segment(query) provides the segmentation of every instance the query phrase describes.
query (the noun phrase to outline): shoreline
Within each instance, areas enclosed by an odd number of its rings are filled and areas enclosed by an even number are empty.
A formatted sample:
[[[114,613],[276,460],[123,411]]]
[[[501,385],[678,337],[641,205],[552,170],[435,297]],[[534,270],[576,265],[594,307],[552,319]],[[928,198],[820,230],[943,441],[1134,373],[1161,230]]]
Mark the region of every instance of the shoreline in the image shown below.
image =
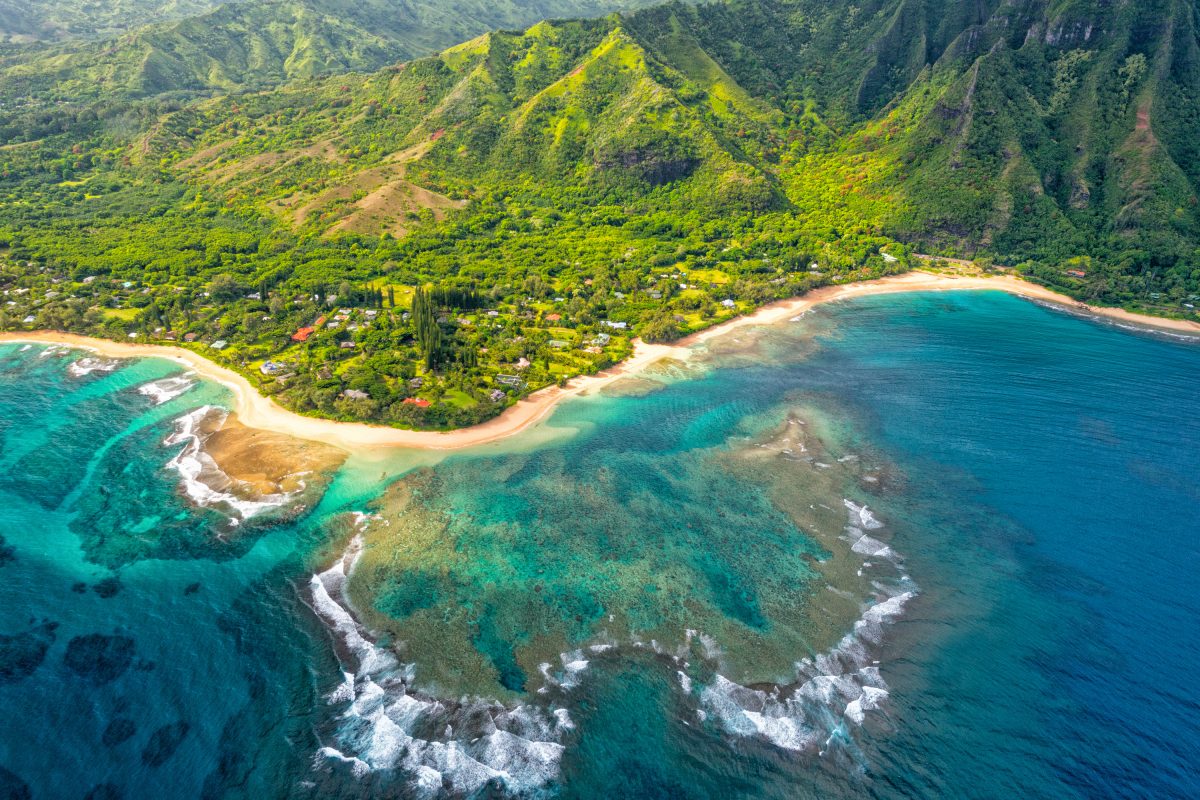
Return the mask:
[[[233,394],[232,411],[245,426],[329,444],[350,452],[383,448],[405,448],[429,450],[457,450],[494,442],[517,434],[545,419],[562,400],[597,390],[630,375],[634,375],[664,358],[687,359],[692,347],[741,328],[781,323],[824,303],[874,295],[916,292],[997,290],[1062,307],[1067,311],[1105,318],[1151,330],[1200,335],[1200,323],[1151,317],[1114,308],[1089,306],[1064,295],[1011,276],[969,277],[950,276],[913,270],[905,274],[856,283],[822,287],[801,296],[768,304],[753,312],[690,335],[671,344],[649,344],[635,338],[632,357],[596,375],[575,377],[564,387],[549,387],[536,391],[492,419],[475,426],[445,432],[408,430],[364,423],[342,422],[296,414],[260,393],[247,378],[192,351],[179,347],[119,342],[73,334],[50,331],[0,333],[0,342],[14,342],[63,345],[117,358],[151,357],[169,359],[227,387]]]

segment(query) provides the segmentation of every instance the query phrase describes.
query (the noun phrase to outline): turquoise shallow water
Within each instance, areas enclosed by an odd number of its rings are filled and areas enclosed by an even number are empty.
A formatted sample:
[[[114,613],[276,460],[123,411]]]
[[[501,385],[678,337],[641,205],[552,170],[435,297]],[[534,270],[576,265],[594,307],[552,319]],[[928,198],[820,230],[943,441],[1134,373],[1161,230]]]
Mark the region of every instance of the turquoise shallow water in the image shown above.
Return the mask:
[[[996,293],[880,297],[836,305],[760,336],[646,396],[593,398],[564,405],[550,422],[579,433],[528,453],[502,448],[455,457],[424,474],[425,508],[450,515],[453,547],[496,570],[452,568],[453,593],[425,575],[401,579],[392,592],[417,636],[454,643],[503,668],[503,702],[443,703],[398,733],[383,730],[366,683],[398,695],[400,666],[362,671],[349,696],[336,689],[358,662],[313,605],[310,575],[346,544],[345,511],[368,510],[383,488],[379,464],[349,464],[317,509],[296,523],[215,537],[219,514],[188,507],[163,442],[187,410],[224,399],[220,388],[198,384],[161,406],[137,387],[180,374],[172,363],[145,360],[73,378],[67,366],[79,356],[0,346],[0,669],[0,797],[341,797],[453,795],[455,786],[489,796],[513,792],[581,797],[998,797],[1190,797],[1199,793],[1200,698],[1190,674],[1200,650],[1196,611],[1200,346],[1087,322]],[[819,536],[821,497],[844,525],[841,497],[871,506],[902,566],[885,576],[882,556],[859,555],[887,586],[870,592],[877,604],[905,587],[916,593],[863,652],[880,679],[822,683],[833,694],[884,685],[888,695],[856,721],[845,697],[802,697],[793,716],[821,735],[815,747],[789,749],[753,727],[754,714],[783,714],[736,690],[737,711],[712,692],[717,672],[758,667],[786,683],[768,646],[796,648],[795,659],[822,654],[842,632],[822,628],[824,582],[867,603],[866,583],[832,572],[837,541]],[[625,611],[638,628],[702,621],[724,647],[765,647],[708,658],[694,645],[685,666],[605,621]],[[601,629],[615,635],[613,650],[582,651],[577,674],[555,662],[547,692],[537,694],[538,672],[520,663],[521,646],[548,624],[567,646],[596,644]],[[488,762],[477,734],[504,727],[553,744],[541,766],[509,757],[504,776],[472,782],[463,764]],[[829,470],[773,451],[763,461],[737,462],[736,455],[770,437],[793,411],[826,439]],[[529,583],[571,602],[563,624],[535,609]],[[432,703],[438,692],[421,677],[437,670],[421,656],[404,696]],[[440,763],[436,779],[381,745],[424,742],[424,764]]]

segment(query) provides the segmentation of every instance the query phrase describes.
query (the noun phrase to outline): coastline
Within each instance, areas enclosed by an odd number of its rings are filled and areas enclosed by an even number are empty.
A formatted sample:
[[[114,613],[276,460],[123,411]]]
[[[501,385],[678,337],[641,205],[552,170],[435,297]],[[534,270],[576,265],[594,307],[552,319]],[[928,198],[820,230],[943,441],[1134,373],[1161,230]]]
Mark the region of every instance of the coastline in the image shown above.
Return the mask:
[[[1047,302],[1072,311],[1153,330],[1200,335],[1200,323],[1151,317],[1114,308],[1088,306],[1067,296],[1011,276],[963,277],[913,271],[904,274],[857,283],[823,287],[801,296],[768,304],[751,314],[732,319],[669,344],[650,344],[635,339],[632,357],[601,373],[573,378],[566,387],[549,387],[533,393],[491,420],[471,427],[444,432],[407,430],[363,423],[351,423],[303,416],[285,408],[260,393],[245,377],[190,350],[172,346],[125,343],[54,331],[0,333],[0,342],[55,344],[90,350],[104,356],[123,358],[149,357],[169,359],[229,388],[233,395],[232,412],[248,427],[290,435],[297,438],[322,442],[349,451],[389,448],[456,450],[485,444],[512,436],[542,421],[562,400],[600,389],[624,377],[635,374],[665,358],[686,359],[692,347],[741,328],[782,322],[824,303],[873,295],[913,292],[978,290],[1000,290],[1031,300]]]

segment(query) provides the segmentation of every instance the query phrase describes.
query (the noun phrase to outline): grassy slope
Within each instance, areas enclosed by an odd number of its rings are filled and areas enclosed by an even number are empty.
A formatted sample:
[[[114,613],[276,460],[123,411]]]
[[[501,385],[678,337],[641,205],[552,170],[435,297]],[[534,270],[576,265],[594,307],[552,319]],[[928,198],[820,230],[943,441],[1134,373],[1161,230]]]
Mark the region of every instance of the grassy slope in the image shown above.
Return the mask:
[[[671,85],[687,82],[682,73],[652,57],[616,19],[591,22],[541,24],[522,34],[496,32],[427,59],[371,76],[355,76],[252,97],[217,101],[174,115],[144,141],[142,150],[184,176],[221,192],[228,202],[250,201],[267,210],[314,208],[333,185],[346,186],[360,180],[373,189],[381,172],[402,173],[405,185],[424,188],[440,198],[469,197],[483,189],[536,180],[587,190],[642,190],[669,185],[686,197],[719,191],[752,207],[767,207],[779,202],[773,177],[725,133],[728,127],[762,127],[779,114],[753,100],[726,76],[707,93],[693,92],[686,101]],[[291,221],[326,232],[331,216],[311,213]],[[347,206],[353,208],[370,199],[365,196]]]

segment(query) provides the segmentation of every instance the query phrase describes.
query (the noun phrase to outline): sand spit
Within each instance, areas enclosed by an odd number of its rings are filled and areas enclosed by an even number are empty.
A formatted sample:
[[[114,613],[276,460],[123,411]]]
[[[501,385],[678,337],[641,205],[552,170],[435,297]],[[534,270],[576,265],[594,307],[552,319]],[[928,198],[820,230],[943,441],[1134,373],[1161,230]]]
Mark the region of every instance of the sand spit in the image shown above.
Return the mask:
[[[321,497],[330,479],[347,457],[343,450],[319,443],[301,440],[279,433],[246,428],[224,409],[203,405],[175,420],[175,430],[164,442],[165,446],[184,445],[183,449],[166,465],[180,474],[180,490],[195,506],[216,508],[227,513],[232,524],[237,525],[265,513],[273,522],[297,516]]]

